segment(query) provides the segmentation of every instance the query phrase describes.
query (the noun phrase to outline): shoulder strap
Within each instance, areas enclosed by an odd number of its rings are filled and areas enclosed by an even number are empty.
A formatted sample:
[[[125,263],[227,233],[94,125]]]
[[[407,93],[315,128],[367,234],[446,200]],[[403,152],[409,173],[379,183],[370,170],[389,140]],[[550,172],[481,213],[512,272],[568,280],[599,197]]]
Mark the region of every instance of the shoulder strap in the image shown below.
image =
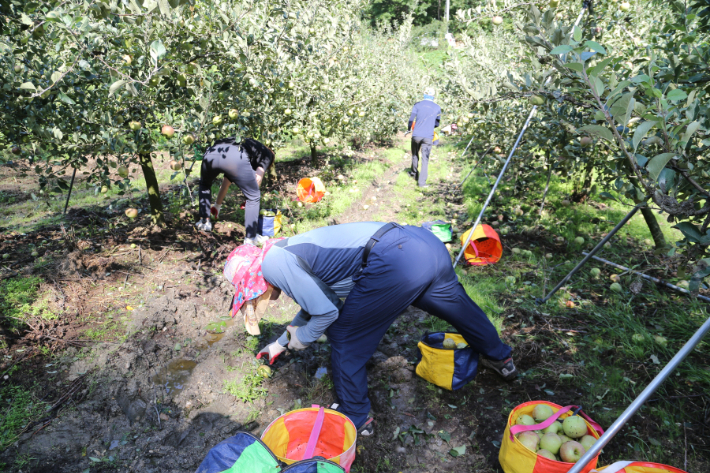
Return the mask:
[[[541,430],[550,426],[563,414],[579,406],[571,405],[562,408],[540,424],[528,425],[530,426],[522,425],[516,425],[510,427],[511,439],[520,432],[528,431]],[[579,411],[579,415],[583,417],[600,435],[604,433],[602,427],[583,412]]]

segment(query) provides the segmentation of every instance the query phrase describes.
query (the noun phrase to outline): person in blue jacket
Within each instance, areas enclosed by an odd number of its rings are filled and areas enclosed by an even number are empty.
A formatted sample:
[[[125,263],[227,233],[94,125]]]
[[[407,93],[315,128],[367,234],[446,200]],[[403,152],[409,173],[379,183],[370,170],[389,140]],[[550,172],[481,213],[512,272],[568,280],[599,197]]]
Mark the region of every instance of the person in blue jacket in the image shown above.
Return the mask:
[[[433,145],[434,129],[439,126],[441,114],[441,108],[434,101],[435,90],[429,86],[425,91],[423,100],[415,104],[410,115],[408,126],[408,131],[412,133],[411,147],[412,157],[412,165],[410,173],[418,182],[418,187],[427,187],[426,181],[427,179],[429,156]],[[421,173],[418,168],[419,155],[421,152]]]
[[[351,419],[362,435],[371,435],[373,430],[367,384],[366,363],[371,358],[389,327],[408,306],[412,305],[448,322],[463,336],[473,350],[482,356],[482,362],[509,381],[518,375],[511,356],[511,348],[502,342],[485,313],[473,302],[459,282],[446,247],[434,234],[423,228],[392,223],[361,222],[324,227],[275,242],[264,253],[260,269],[250,273],[261,276],[273,287],[288,294],[301,308],[283,335],[260,351],[256,358],[268,357],[271,363],[288,348],[294,350],[305,349],[325,332],[331,344],[332,375],[339,410]]]

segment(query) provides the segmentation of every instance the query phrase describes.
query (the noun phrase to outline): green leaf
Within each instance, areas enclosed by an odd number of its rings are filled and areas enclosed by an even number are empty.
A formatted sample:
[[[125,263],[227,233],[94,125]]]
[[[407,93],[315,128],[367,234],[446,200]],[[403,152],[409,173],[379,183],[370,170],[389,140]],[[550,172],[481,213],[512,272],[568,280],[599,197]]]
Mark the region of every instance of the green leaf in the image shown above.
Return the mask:
[[[176,351],[180,351],[182,348],[181,344],[180,343],[176,343],[174,347],[175,352]]]
[[[675,155],[675,153],[663,153],[658,155],[651,159],[646,168],[652,180],[655,181],[657,180],[659,175],[666,165]]]
[[[671,101],[676,101],[685,100],[687,97],[687,95],[683,90],[679,89],[675,89],[667,94],[666,93],[666,98]]]
[[[463,446],[456,447],[450,450],[449,453],[452,457],[457,457],[465,454],[466,450],[466,445],[461,445]]]
[[[26,90],[30,90],[35,91],[36,89],[32,82],[25,82],[20,85],[20,89]]]
[[[693,134],[699,129],[700,125],[701,124],[697,121],[693,121],[695,122],[690,123],[687,128],[681,140],[682,142],[687,143],[688,143]]]
[[[613,142],[613,136],[611,131],[605,127],[598,125],[587,125],[576,130],[579,134],[581,132],[586,132],[593,135],[597,136],[608,141]]]
[[[101,462],[101,459],[94,457],[89,457],[90,460],[94,462]]]
[[[53,134],[57,139],[61,140],[63,137],[64,136],[62,131],[58,128],[56,126],[53,130]]]
[[[576,24],[574,27],[573,37],[574,41],[579,42],[582,40],[582,30]]]
[[[162,15],[167,16],[170,14],[170,5],[169,5],[167,0],[158,0],[158,5]]]
[[[55,83],[61,79],[62,75],[63,74],[58,71],[54,71],[56,72],[52,73],[51,78],[52,82]]]
[[[617,100],[611,107],[610,112],[616,121],[623,126],[626,126],[633,110],[635,104],[635,100],[633,98],[633,93],[627,93]]]
[[[606,55],[606,52],[605,48],[598,44],[597,42],[589,40],[585,42],[585,46],[594,51],[600,54],[605,55]]]
[[[126,83],[126,81],[122,79],[115,81],[110,87],[109,90],[109,96],[113,95],[114,93]]]
[[[576,63],[567,63],[564,65],[568,68],[578,72],[582,72],[584,68],[584,67],[582,63],[578,63],[574,62]]]
[[[442,430],[438,432],[438,434],[440,438],[448,443],[450,442],[451,436],[447,431]]]
[[[694,243],[699,242],[702,236],[698,227],[689,222],[681,222],[672,227],[677,229],[690,241]]]
[[[571,46],[567,45],[561,45],[556,47],[548,54],[555,55],[565,54],[570,52],[574,49]]]
[[[156,63],[166,55],[167,51],[164,45],[160,39],[159,39],[152,42],[150,46],[150,53],[152,57]]]
[[[635,154],[637,148],[639,144],[645,137],[648,132],[656,125],[656,121],[650,121],[650,120],[642,123],[637,127],[634,133],[632,143],[633,141],[633,149]]]

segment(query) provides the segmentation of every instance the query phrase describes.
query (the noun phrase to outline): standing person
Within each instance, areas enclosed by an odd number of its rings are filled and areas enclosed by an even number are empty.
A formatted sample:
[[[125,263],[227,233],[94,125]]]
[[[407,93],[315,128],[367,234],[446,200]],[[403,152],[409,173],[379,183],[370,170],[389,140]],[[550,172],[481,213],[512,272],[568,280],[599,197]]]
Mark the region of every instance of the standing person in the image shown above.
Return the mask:
[[[434,129],[439,126],[441,114],[441,108],[434,102],[435,90],[430,87],[425,89],[423,100],[415,104],[412,110],[408,125],[408,131],[412,132],[411,148],[412,156],[412,165],[410,173],[418,182],[418,187],[427,187],[426,181],[427,179],[429,156],[433,145]],[[422,161],[421,172],[417,169],[420,151]]]
[[[256,358],[267,357],[271,363],[287,349],[302,350],[318,339],[326,330],[331,346],[332,375],[339,411],[349,416],[362,435],[372,435],[373,429],[368,394],[366,365],[389,327],[408,306],[412,305],[448,322],[461,334],[472,349],[483,357],[482,362],[509,381],[518,375],[511,356],[511,348],[503,343],[486,315],[468,296],[454,272],[448,250],[434,234],[422,228],[381,222],[360,222],[324,227],[267,244],[259,259],[251,258],[249,268],[244,274],[261,277],[271,286],[286,293],[300,305],[301,309],[281,337],[260,351]],[[235,287],[267,287],[259,282],[239,279]],[[262,294],[263,290],[248,297],[255,298]]]
[[[196,225],[197,229],[211,231],[210,214],[218,217],[221,206],[231,182],[239,187],[246,198],[245,211],[245,244],[260,245],[264,243],[268,237],[257,234],[260,205],[260,187],[264,174],[273,163],[276,155],[263,144],[253,139],[247,139],[238,144],[234,138],[225,138],[217,141],[206,150],[202,163],[201,170],[199,205],[199,212],[200,220]],[[215,206],[211,207],[211,186],[219,174],[224,174],[223,180]]]

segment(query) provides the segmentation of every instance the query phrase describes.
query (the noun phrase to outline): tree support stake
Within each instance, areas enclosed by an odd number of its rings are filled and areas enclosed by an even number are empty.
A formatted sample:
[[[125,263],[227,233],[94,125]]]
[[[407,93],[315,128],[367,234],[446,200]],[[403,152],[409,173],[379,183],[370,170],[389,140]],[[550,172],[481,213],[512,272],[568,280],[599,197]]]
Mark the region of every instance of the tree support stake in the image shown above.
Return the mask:
[[[72,191],[76,173],[77,169],[78,168],[74,168],[71,180],[67,197],[65,204],[64,210],[63,214],[65,215],[67,210],[68,205]]]
[[[546,303],[559,289],[567,283],[574,274],[586,264],[589,259],[593,258],[596,253],[603,248],[604,244],[608,242],[635,214],[640,208],[646,204],[646,199],[635,206],[589,253],[583,252],[586,255],[584,259],[577,264],[557,285],[554,289],[542,299],[537,298],[535,302],[539,305]]]

